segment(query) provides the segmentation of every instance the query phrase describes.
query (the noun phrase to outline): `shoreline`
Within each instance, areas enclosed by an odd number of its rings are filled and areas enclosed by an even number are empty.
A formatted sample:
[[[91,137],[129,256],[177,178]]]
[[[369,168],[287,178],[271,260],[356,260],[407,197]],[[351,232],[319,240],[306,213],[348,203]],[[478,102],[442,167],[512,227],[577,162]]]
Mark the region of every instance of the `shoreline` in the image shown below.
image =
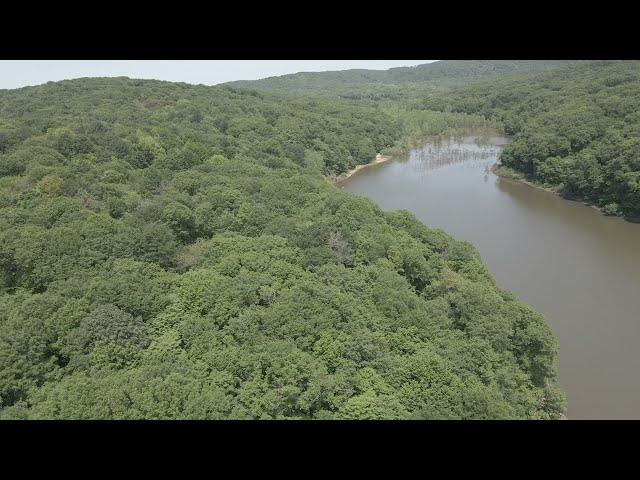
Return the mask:
[[[498,163],[494,163],[491,168],[492,173],[502,179],[510,180],[527,185],[527,186],[548,192],[553,194],[559,196],[564,199],[561,195],[559,191],[550,187],[545,187],[539,184],[534,183],[530,181],[523,177],[517,176],[513,176],[500,172],[499,168],[503,165]],[[594,208],[599,209],[594,206]]]
[[[393,159],[397,156],[385,155],[377,154],[374,160],[369,163],[357,165],[353,168],[343,173],[339,176],[326,176],[328,180],[339,188],[343,189],[347,180],[362,170],[369,167],[387,162]],[[493,173],[500,178],[504,179],[517,181],[525,184],[531,187],[549,192],[559,196],[562,198],[558,191],[532,183],[524,178],[512,177],[505,173],[496,171],[500,166],[497,160],[490,168]],[[465,132],[464,137],[473,137],[474,142],[481,141],[481,144],[494,145],[493,139],[490,134],[487,139],[480,136],[468,135],[472,132]],[[568,413],[566,408],[555,417],[550,418],[550,420],[561,421],[569,420]],[[444,139],[437,137],[432,139],[426,139],[427,143],[429,140],[438,141]],[[503,135],[496,134],[497,136],[509,138]],[[556,381],[559,385],[559,380],[556,376]],[[498,147],[502,144],[496,144]],[[556,365],[558,360],[556,357]],[[413,147],[409,147],[408,150]]]
[[[523,184],[536,189],[542,190],[557,196],[563,200],[579,202],[580,203],[595,210],[605,217],[610,217],[617,218],[632,223],[640,223],[640,218],[629,218],[616,215],[612,215],[604,213],[602,208],[592,203],[590,203],[579,198],[569,198],[562,195],[558,189],[551,187],[545,187],[530,181],[523,177],[517,176],[512,176],[500,172],[499,169],[502,165],[495,163],[491,168],[492,173],[502,179],[509,180]]]
[[[377,154],[375,159],[371,163],[357,165],[353,168],[343,173],[339,176],[331,180],[337,185],[339,185],[355,174],[363,169],[376,165],[388,162],[394,158],[394,156]]]

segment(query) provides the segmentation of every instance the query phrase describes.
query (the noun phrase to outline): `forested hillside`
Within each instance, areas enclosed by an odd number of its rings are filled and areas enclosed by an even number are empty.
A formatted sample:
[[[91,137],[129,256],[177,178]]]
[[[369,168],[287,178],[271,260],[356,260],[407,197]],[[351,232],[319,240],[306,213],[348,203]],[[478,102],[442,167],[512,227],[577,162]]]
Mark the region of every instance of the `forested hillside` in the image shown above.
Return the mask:
[[[230,86],[285,93],[290,93],[322,95],[357,101],[373,101],[404,100],[424,95],[428,92],[444,90],[467,85],[476,81],[506,75],[510,76],[548,70],[575,62],[560,60],[532,61],[524,60],[444,60],[411,67],[402,67],[385,70],[366,70],[362,69],[322,72],[304,72],[252,81],[242,81],[228,82]]]
[[[479,114],[503,123],[506,132],[515,136],[514,141],[504,149],[501,159],[503,165],[525,175],[529,179],[556,189],[567,197],[587,200],[603,208],[605,213],[640,219],[640,61],[599,61],[564,67],[545,73],[513,79],[494,79],[445,95],[430,95],[423,104],[422,108]]]
[[[565,400],[555,383],[556,341],[541,315],[498,288],[473,247],[423,225],[407,212],[384,213],[370,201],[346,193],[327,182],[324,174],[369,161],[380,150],[393,147],[408,131],[398,119],[367,106],[241,90],[119,78],[74,80],[0,92],[0,418],[341,418],[558,418]],[[444,130],[472,118],[431,112]]]
[[[409,67],[401,67],[384,70],[373,70],[359,69],[323,72],[304,72],[274,77],[253,81],[242,81],[228,82],[233,86],[249,86],[256,89],[288,91],[333,91],[337,88],[349,85],[354,86],[363,86],[375,84],[400,84],[411,83],[440,82],[445,85],[457,85],[465,81],[480,79],[499,75],[520,74],[536,72],[553,69],[574,62],[561,60],[533,61],[525,60],[445,60]]]

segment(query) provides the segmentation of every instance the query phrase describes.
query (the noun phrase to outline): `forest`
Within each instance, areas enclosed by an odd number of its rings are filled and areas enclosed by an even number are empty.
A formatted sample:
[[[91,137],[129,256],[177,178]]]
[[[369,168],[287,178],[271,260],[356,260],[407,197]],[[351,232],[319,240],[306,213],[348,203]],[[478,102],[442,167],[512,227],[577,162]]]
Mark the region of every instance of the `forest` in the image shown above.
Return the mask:
[[[341,190],[326,179],[422,135],[445,133],[496,119],[516,133],[503,112],[481,108],[484,91],[480,87],[457,105],[447,96],[382,106],[319,95],[306,96],[229,86],[211,87],[124,78],[70,80],[0,92],[0,419],[555,419],[563,412],[566,398],[556,382],[557,343],[543,316],[498,287],[473,246],[424,225],[407,211],[384,212],[372,202]],[[509,151],[517,165],[518,140]]]

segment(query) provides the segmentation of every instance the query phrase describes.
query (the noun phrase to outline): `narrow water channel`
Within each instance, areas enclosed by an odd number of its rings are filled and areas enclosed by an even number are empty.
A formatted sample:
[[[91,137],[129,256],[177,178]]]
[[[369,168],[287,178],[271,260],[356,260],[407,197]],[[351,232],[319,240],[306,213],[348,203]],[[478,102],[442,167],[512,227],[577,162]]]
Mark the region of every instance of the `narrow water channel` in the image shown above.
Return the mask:
[[[573,419],[640,419],[640,224],[633,224],[617,218],[605,217],[593,208],[514,181],[499,178],[490,171],[507,139],[495,137],[485,146],[478,145],[473,137],[457,141],[451,140],[428,144],[392,161],[363,169],[343,184],[344,189],[368,197],[386,210],[408,209],[428,226],[442,228],[459,240],[467,240],[475,245],[501,287],[514,293],[546,316],[559,342],[559,380],[568,396],[568,418]]]

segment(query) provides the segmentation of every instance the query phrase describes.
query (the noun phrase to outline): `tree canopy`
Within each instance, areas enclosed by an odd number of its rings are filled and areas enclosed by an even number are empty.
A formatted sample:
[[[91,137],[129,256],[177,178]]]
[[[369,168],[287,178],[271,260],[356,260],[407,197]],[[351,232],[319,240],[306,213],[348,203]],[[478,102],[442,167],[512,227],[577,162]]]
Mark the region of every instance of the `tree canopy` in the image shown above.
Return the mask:
[[[339,190],[324,177],[368,161],[379,151],[395,146],[407,132],[399,117],[368,105],[231,88],[117,78],[72,80],[0,93],[0,418],[107,419],[115,418],[310,419],[558,418],[564,407],[564,395],[555,383],[556,342],[543,317],[497,286],[473,246],[420,223],[409,211],[385,212],[369,201]],[[438,128],[429,120],[419,132],[459,125],[450,113],[415,113],[418,119],[442,119]]]

